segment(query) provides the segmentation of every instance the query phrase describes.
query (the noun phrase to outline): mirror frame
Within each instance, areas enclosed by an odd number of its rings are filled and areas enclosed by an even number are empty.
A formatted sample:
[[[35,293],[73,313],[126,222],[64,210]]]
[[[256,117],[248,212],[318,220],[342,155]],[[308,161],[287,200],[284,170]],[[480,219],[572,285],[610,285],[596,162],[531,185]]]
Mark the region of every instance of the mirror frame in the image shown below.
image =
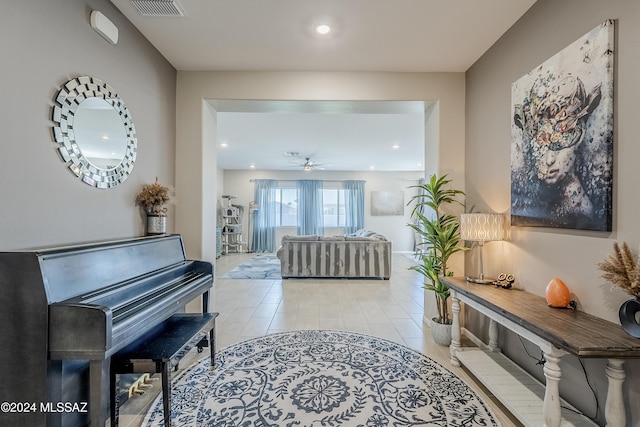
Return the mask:
[[[137,142],[134,125],[131,115],[124,102],[110,86],[99,79],[88,76],[82,76],[70,80],[61,87],[55,98],[55,102],[52,108],[53,134],[54,141],[58,144],[57,151],[62,161],[66,164],[69,171],[86,184],[98,188],[105,189],[112,188],[124,182],[133,169],[137,154]],[[116,167],[108,169],[97,167],[90,162],[83,153],[75,138],[74,127],[75,114],[82,101],[92,97],[97,97],[103,99],[110,104],[122,120],[126,136],[126,149],[122,160]]]

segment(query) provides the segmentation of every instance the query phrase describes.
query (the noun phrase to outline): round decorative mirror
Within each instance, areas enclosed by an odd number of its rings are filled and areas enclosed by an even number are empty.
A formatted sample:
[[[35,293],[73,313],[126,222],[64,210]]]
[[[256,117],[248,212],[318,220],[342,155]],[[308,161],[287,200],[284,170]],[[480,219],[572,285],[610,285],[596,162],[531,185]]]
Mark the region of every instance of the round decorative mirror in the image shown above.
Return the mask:
[[[136,157],[137,145],[134,125],[130,114],[124,102],[109,85],[96,78],[85,76],[70,80],[58,91],[52,111],[54,141],[58,144],[58,153],[71,172],[85,183],[98,188],[112,188],[123,182],[132,171]]]

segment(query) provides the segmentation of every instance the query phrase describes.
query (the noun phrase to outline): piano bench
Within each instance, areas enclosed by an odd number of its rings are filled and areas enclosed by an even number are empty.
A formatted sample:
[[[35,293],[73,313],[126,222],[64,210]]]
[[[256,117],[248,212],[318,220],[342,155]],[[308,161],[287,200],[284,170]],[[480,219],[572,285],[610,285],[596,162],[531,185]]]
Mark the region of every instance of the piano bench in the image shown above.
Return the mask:
[[[138,340],[111,356],[110,374],[111,426],[118,426],[119,406],[119,374],[142,373],[161,373],[163,399],[164,421],[165,427],[170,427],[171,389],[171,370],[177,367],[180,360],[191,349],[196,346],[199,353],[207,344],[207,338],[202,336],[207,333],[210,347],[211,367],[215,369],[215,319],[219,313],[202,313],[175,314],[144,335]]]

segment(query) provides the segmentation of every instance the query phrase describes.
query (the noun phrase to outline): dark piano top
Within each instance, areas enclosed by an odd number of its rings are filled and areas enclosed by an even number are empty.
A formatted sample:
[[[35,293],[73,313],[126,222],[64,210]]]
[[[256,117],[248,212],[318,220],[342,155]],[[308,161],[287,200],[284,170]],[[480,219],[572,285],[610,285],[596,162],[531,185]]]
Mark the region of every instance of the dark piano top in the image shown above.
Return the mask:
[[[167,266],[186,261],[186,255],[180,235],[168,235],[136,238],[125,240],[87,243],[69,246],[0,253],[0,269],[3,265],[3,259],[6,257],[19,263],[28,260],[37,261],[43,278],[43,284],[48,303],[63,301],[98,289],[152,272]]]

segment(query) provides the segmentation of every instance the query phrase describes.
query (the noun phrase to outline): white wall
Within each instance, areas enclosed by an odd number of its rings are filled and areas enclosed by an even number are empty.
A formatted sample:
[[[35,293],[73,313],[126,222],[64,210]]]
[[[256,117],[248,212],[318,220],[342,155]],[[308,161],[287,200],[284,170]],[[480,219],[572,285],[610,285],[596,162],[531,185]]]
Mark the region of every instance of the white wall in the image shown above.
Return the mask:
[[[204,168],[216,164],[215,153],[203,149],[203,145],[215,143],[203,135],[212,133],[203,119],[204,100],[224,99],[237,100],[407,100],[438,102],[437,124],[439,128],[437,158],[428,160],[434,168],[426,173],[450,173],[458,188],[464,188],[464,75],[460,73],[393,73],[339,72],[200,72],[178,71],[177,92],[176,187],[180,202],[177,206],[176,230],[184,235],[187,251],[191,257],[214,261],[201,255],[211,252],[209,245],[215,245],[215,235],[203,231],[203,224],[215,220],[215,212],[200,203],[204,196],[217,191],[217,180],[204,180]]]
[[[410,221],[411,206],[405,206],[404,215],[400,216],[371,216],[370,201],[372,191],[400,191],[404,192],[405,205],[416,192],[408,186],[416,185],[419,179],[425,175],[421,172],[374,172],[370,171],[360,172],[316,171],[309,172],[299,171],[257,171],[225,170],[224,175],[224,188],[222,194],[234,195],[238,197],[232,200],[233,204],[245,206],[243,222],[244,226],[244,240],[249,240],[248,229],[248,212],[249,202],[254,201],[254,183],[250,180],[259,179],[293,180],[298,179],[343,180],[354,179],[366,181],[365,188],[365,227],[383,235],[392,241],[392,251],[397,252],[413,252],[413,235],[410,228],[405,225]],[[297,234],[295,227],[278,229],[276,237],[277,246],[284,234]],[[340,228],[327,228],[324,235],[331,235],[344,234],[344,230]],[[340,184],[326,183],[327,186]],[[226,204],[226,200],[220,201]]]
[[[0,16],[2,64],[2,77],[0,81],[2,134],[0,164],[0,189],[2,212],[0,226],[0,249],[8,250],[139,236],[144,234],[144,218],[140,209],[134,205],[135,196],[144,184],[154,182],[156,175],[163,184],[172,186],[174,182],[175,89],[176,71],[107,0],[59,0],[54,1],[17,1],[3,2]],[[84,184],[68,171],[56,152],[52,136],[51,108],[58,88],[68,80],[83,75],[94,76],[111,85],[125,102],[132,116],[137,131],[138,145],[137,159],[133,172],[125,182],[114,189],[100,190]],[[119,29],[119,43],[112,46],[90,27],[91,10],[101,10]],[[169,230],[173,231],[173,216],[169,216]]]
[[[610,252],[614,241],[627,241],[634,249],[640,244],[640,227],[636,218],[640,203],[637,186],[640,181],[637,105],[640,96],[638,43],[640,39],[640,2],[633,0],[538,0],[532,7],[467,73],[466,114],[467,118],[466,171],[467,206],[475,205],[480,210],[508,212],[510,205],[510,126],[511,84],[525,74],[606,20],[616,19],[616,40],[614,164],[614,184],[613,231],[609,233],[555,229],[512,227],[512,241],[499,243],[490,243],[485,246],[485,273],[494,275],[502,271],[514,273],[520,286],[530,292],[543,296],[546,285],[553,277],[560,277],[567,283],[580,310],[618,324],[618,308],[629,296],[602,280],[596,265]],[[566,357],[561,391],[589,414],[595,414],[595,406],[580,365],[574,358]],[[640,363],[630,360],[626,364],[628,376],[624,386],[629,411],[627,426],[640,426]],[[541,377],[541,368],[523,350],[523,344],[516,338],[504,333],[504,351],[528,369]],[[597,388],[602,412],[606,387],[603,362],[587,360],[585,364],[590,379]]]

